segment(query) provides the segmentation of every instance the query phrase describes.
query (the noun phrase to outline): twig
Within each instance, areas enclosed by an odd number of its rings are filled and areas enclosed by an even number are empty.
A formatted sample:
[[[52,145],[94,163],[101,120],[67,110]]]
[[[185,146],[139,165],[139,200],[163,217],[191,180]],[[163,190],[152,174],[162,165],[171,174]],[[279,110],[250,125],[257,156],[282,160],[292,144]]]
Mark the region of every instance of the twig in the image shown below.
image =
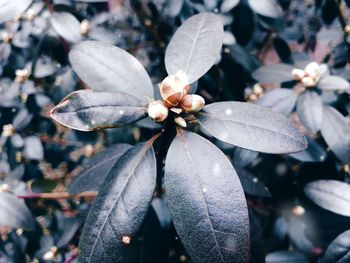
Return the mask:
[[[19,195],[16,197],[23,199],[53,199],[57,200],[58,199],[70,199],[84,197],[94,197],[98,194],[97,193],[96,191],[91,191],[87,192],[83,192],[79,194],[73,195],[72,195],[67,192],[63,192],[43,193],[32,193],[25,195]]]

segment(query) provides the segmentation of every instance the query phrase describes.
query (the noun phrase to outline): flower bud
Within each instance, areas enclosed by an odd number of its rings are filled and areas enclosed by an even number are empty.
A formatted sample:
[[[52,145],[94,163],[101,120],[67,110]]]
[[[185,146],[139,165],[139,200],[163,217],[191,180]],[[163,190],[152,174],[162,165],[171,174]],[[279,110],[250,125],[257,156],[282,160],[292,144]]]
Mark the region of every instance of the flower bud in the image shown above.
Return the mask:
[[[306,66],[304,70],[307,77],[308,76],[312,78],[317,79],[318,79],[320,75],[320,71],[321,72],[319,64],[315,62],[312,62],[310,63]]]
[[[204,99],[201,96],[193,94],[194,95],[185,95],[181,101],[181,106],[185,111],[190,112],[197,112],[201,110],[204,107],[205,103]]]
[[[187,126],[186,121],[181,117],[178,117],[174,118],[175,123],[181,127],[186,128]]]
[[[151,103],[150,102],[148,109],[148,114],[150,118],[157,122],[161,122],[165,120],[168,116],[168,109],[166,106],[165,107],[161,101],[155,101]]]
[[[160,87],[160,92],[161,96],[166,102],[169,106],[173,107],[179,104],[179,103],[184,95],[188,92],[189,88],[189,82],[186,74],[184,71],[180,70],[174,75],[170,75],[163,80]]]
[[[299,81],[305,76],[305,74],[304,70],[296,68],[292,70],[292,75],[294,80]]]
[[[85,20],[81,21],[80,25],[80,29],[81,35],[87,35],[89,33],[90,29],[90,25],[88,20],[84,19]]]
[[[317,81],[313,78],[308,76],[303,78],[302,79],[301,81],[304,87],[315,87],[317,85]]]

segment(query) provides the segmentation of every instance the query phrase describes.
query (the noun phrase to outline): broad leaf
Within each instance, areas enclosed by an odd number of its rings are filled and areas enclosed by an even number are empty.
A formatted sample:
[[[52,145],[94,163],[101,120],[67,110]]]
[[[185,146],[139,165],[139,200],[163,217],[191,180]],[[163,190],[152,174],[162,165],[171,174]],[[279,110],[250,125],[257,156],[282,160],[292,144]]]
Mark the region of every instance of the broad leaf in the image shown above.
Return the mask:
[[[81,38],[80,29],[80,22],[71,14],[67,12],[54,12],[51,17],[51,23],[54,29],[57,33],[59,35],[68,41],[74,43],[78,42]]]
[[[322,122],[323,114],[323,104],[321,99],[317,93],[313,91],[304,91],[299,97],[297,103],[297,110],[298,116],[302,124],[311,132],[315,133],[320,130]]]
[[[262,66],[255,71],[253,72],[252,77],[261,83],[279,83],[289,81],[293,80],[292,79],[292,70],[295,68],[291,65],[285,64],[269,64],[271,65],[266,65]]]
[[[174,34],[166,50],[165,59],[165,63],[168,74],[174,74],[181,69],[187,73],[190,83],[194,82],[202,76],[212,67],[219,57],[223,41],[223,25],[219,17],[211,13],[201,13],[188,19],[184,23]]]
[[[75,46],[69,54],[69,59],[74,70],[82,80],[94,90],[99,91],[120,92],[125,93],[146,101],[153,97],[153,85],[146,71],[137,59],[125,51],[112,45],[95,41],[85,41]]]
[[[13,19],[17,16],[22,14],[29,6],[32,2],[32,0],[0,0],[0,23],[2,23],[8,20]]]
[[[349,262],[350,260],[350,230],[347,230],[335,238],[332,242],[328,247],[322,259],[321,258],[321,263],[336,263]]]
[[[114,92],[98,92],[90,90],[80,90],[70,94],[61,101],[51,112],[51,117],[61,124],[71,128],[83,131],[89,131],[103,128],[120,127],[137,121],[146,116],[146,106],[144,102],[133,96],[124,93]]]
[[[256,101],[256,104],[262,106],[267,107],[286,116],[290,116],[289,115],[293,110],[295,106],[297,99],[298,98],[296,93],[292,90],[284,88],[278,88],[268,92],[260,99]]]
[[[283,115],[272,111],[263,107],[247,103],[237,102],[220,102],[205,106],[202,111],[198,113],[197,117],[201,125],[211,134],[215,137],[225,142],[244,148],[255,151],[270,153],[290,153],[303,150],[308,146],[305,138],[289,119]]]
[[[248,2],[250,6],[257,14],[268,17],[275,18],[281,17],[283,13],[281,8],[275,0],[248,0]]]
[[[266,263],[307,263],[309,262],[307,258],[302,254],[296,251],[284,250],[282,251],[278,251],[270,253],[266,256]]]
[[[323,106],[323,119],[321,128],[321,132],[324,139],[328,145],[334,153],[342,162],[350,164],[350,126],[346,120],[338,111],[333,108],[328,106]]]
[[[199,135],[189,132],[180,131],[170,146],[166,159],[165,170],[165,188],[168,198],[169,209],[177,232],[186,249],[194,262],[247,262],[249,257],[249,223],[247,205],[239,179],[232,165],[223,153],[214,145]]]
[[[82,233],[80,241],[80,255],[79,262],[105,262],[103,263],[115,262],[120,258],[124,245],[122,241],[123,236],[133,237],[141,225],[150,205],[156,182],[156,162],[154,152],[150,142],[138,144],[127,151],[117,162],[109,174],[101,187],[98,195],[95,200],[86,220]]]
[[[349,82],[345,79],[341,77],[337,76],[334,76],[328,75],[321,78],[318,84],[318,87],[323,90],[335,90],[344,91],[349,89],[350,87]]]
[[[309,137],[306,137],[308,143],[308,147],[303,151],[295,153],[289,154],[289,156],[303,162],[321,162],[325,160],[327,155],[327,153],[325,149],[319,144],[316,141]]]
[[[103,182],[116,162],[131,146],[127,144],[117,144],[109,147],[98,153],[94,156],[89,161],[84,168],[84,171],[73,177],[71,184],[69,186],[68,190],[70,194],[78,194],[85,191],[98,191],[100,186]]]
[[[334,180],[318,180],[307,184],[304,189],[304,193],[315,203],[319,206],[334,213],[345,216],[350,216],[350,185],[346,183]]]
[[[7,192],[0,192],[0,207],[1,211],[0,216],[0,225],[5,225],[17,228],[23,228],[27,230],[31,230],[31,231],[35,229],[35,224],[34,219],[30,211],[25,204],[24,201],[19,199],[14,195]]]

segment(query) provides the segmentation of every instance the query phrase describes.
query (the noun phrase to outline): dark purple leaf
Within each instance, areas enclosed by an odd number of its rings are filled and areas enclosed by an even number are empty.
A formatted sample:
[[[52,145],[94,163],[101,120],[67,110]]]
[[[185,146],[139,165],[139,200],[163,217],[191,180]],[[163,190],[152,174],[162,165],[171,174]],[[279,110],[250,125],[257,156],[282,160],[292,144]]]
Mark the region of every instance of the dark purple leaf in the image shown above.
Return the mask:
[[[165,189],[168,196],[168,205],[177,232],[186,249],[194,262],[247,262],[249,257],[249,225],[248,212],[245,197],[237,175],[233,167],[227,158],[216,146],[197,134],[189,132],[180,131],[172,143],[167,154],[165,168]]]
[[[270,153],[288,153],[297,152],[303,150],[308,146],[305,138],[289,119],[279,113],[276,113],[263,107],[247,103],[237,102],[220,102],[205,106],[202,111],[198,113],[197,117],[201,125],[210,133],[215,137],[225,142],[244,148],[255,151]]]

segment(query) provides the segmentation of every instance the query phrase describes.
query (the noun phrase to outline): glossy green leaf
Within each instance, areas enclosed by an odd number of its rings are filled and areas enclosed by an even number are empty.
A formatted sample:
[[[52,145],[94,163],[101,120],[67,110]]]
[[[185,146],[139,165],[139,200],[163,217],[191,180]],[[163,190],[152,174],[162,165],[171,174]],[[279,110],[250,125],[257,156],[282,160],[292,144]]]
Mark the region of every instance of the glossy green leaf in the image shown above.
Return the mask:
[[[304,192],[308,198],[309,198],[315,203],[322,208],[337,214],[345,216],[350,216],[350,185],[346,183],[334,180],[318,180],[307,184],[304,188]]]
[[[125,93],[128,95],[134,96],[146,102],[153,98],[153,85],[146,71],[137,59],[125,51],[110,44],[94,41],[84,41],[73,48],[69,54],[69,59],[74,70],[83,81],[92,89],[96,91],[104,91]]]
[[[52,26],[57,33],[59,35],[65,39],[66,40],[73,43],[79,42],[81,38],[80,27],[80,23],[76,17],[71,14],[67,12],[54,12],[51,17],[50,16]]]
[[[350,164],[350,125],[346,120],[337,110],[333,108],[328,106],[323,106],[323,119],[321,128],[321,132],[324,139],[328,145],[334,153],[342,162]]]
[[[195,133],[180,131],[170,146],[166,159],[165,170],[165,188],[168,199],[169,209],[177,232],[188,253],[194,262],[247,262],[249,257],[249,223],[248,212],[245,197],[238,177],[232,165],[224,154],[213,144]]]
[[[320,97],[316,92],[312,91],[304,91],[299,97],[297,103],[297,110],[298,116],[301,122],[309,131],[314,133],[320,130],[322,122],[323,114],[323,105],[322,101]]]
[[[0,225],[4,225],[13,227],[18,228],[23,228],[27,230],[35,230],[35,224],[33,216],[28,208],[25,204],[23,200],[19,199],[14,195],[10,193],[0,191],[0,207],[1,211],[0,216]]]
[[[82,172],[77,175],[73,177],[71,184],[69,186],[68,190],[70,194],[78,194],[85,191],[98,191],[100,186],[104,181],[107,176],[116,162],[131,146],[127,144],[117,144],[109,147],[94,155],[84,167]]]
[[[11,19],[13,19],[17,16],[22,14],[29,6],[32,2],[32,0],[0,0],[0,23],[2,23]]]
[[[289,153],[301,151],[307,147],[307,143],[305,138],[289,119],[283,115],[272,111],[266,108],[253,104],[238,102],[220,102],[207,105],[197,115],[200,125],[215,137],[225,142],[244,148],[255,151],[270,153]]]
[[[219,57],[223,41],[223,25],[221,20],[218,16],[211,13],[200,13],[200,14],[193,16],[184,22],[184,23],[174,34],[166,50],[165,59],[165,63],[168,74],[174,74],[181,69],[187,73],[190,83],[194,82],[202,76],[212,67]]]
[[[124,245],[122,241],[123,236],[130,236],[132,239],[141,225],[150,205],[156,182],[156,161],[153,149],[150,142],[138,144],[127,151],[117,162],[109,174],[101,187],[98,195],[95,200],[86,220],[82,233],[80,241],[80,253],[79,262],[100,262],[109,263],[116,262],[121,256]]]
[[[133,96],[124,93],[114,92],[98,92],[90,90],[80,90],[70,94],[61,101],[51,112],[51,117],[61,124],[71,128],[83,131],[89,131],[103,128],[120,127],[137,121],[146,116],[146,106],[144,102]]]

